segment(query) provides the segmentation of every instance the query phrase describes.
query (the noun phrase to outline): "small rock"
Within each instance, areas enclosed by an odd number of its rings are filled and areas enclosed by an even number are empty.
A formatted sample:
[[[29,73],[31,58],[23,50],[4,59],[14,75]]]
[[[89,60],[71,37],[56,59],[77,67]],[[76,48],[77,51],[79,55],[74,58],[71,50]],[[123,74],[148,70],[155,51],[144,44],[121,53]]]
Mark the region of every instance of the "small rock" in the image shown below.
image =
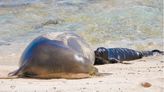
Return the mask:
[[[56,87],[53,87],[54,90],[56,90]]]
[[[13,89],[16,87],[11,85],[10,88]]]
[[[164,61],[159,61],[162,63],[164,63]]]
[[[86,84],[89,85],[88,81]]]
[[[142,86],[146,88],[147,88],[152,86],[153,85],[147,82],[144,82],[140,84],[142,85]]]
[[[100,82],[104,82],[102,81],[97,81]]]

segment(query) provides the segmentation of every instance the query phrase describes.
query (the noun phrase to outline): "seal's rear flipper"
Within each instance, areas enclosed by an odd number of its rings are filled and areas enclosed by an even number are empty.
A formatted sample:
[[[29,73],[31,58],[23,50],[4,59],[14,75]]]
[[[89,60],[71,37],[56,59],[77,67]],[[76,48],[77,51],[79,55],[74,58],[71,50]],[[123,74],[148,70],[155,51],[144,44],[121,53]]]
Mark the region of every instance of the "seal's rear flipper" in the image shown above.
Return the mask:
[[[164,51],[162,51],[155,49],[156,50],[148,51],[141,51],[142,56],[144,57],[153,56],[164,55]]]
[[[8,77],[16,76],[17,75],[19,71],[18,70],[20,69],[16,70],[12,72],[11,71],[8,75]]]
[[[25,67],[26,63],[24,63],[20,68],[14,71],[9,73],[8,76],[9,77],[15,76],[19,76],[19,74],[22,73],[20,72],[24,70],[26,66]]]
[[[18,72],[18,70],[11,72],[7,75],[5,76],[0,76],[0,79],[17,79],[19,77],[17,76],[16,76]]]
[[[164,51],[162,51],[155,49],[156,50],[152,50],[153,54],[153,56],[156,56],[160,54],[160,55],[164,55]]]

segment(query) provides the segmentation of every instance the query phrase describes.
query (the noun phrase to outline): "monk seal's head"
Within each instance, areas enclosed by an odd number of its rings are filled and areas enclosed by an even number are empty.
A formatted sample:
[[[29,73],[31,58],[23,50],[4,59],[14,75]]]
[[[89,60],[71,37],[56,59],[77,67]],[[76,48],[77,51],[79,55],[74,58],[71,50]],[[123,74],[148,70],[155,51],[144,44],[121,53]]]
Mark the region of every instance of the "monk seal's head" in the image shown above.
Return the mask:
[[[107,59],[108,61],[108,50],[107,49],[103,47],[100,47],[98,48],[94,51],[95,55],[95,63],[93,64],[97,65],[104,64],[108,63]]]

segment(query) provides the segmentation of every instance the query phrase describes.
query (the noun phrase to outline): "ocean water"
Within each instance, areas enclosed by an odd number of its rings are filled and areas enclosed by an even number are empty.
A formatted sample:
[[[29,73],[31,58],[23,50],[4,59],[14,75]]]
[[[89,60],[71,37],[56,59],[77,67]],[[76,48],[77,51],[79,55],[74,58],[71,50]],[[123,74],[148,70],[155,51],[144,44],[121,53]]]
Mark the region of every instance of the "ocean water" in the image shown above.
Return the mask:
[[[1,55],[0,60],[5,60],[3,57],[9,58],[9,56],[16,57],[15,53],[21,54],[23,50],[29,43],[32,40],[37,36],[51,32],[62,31],[72,31],[80,35],[95,49],[99,46],[110,47],[119,47],[130,48],[138,50],[145,50],[158,49],[163,50],[163,34],[164,36],[163,29],[163,0],[0,0],[0,51]]]

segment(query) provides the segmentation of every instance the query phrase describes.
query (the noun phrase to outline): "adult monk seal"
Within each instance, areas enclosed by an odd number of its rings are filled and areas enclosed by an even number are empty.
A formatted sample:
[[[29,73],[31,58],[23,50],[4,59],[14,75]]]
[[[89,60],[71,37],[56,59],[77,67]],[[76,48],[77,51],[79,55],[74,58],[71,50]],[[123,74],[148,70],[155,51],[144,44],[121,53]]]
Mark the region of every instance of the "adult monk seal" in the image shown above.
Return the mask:
[[[23,53],[20,60],[20,65],[19,69],[13,72],[9,73],[10,76],[26,77],[37,78],[81,78],[90,77],[90,75],[95,75],[98,71],[93,65],[95,60],[94,53],[89,46],[81,37],[74,33],[70,32],[54,32],[56,33],[51,33],[40,36],[33,40],[27,47]]]
[[[160,54],[163,55],[164,55],[164,51],[156,50],[157,49],[150,51],[139,51],[131,49],[125,48],[111,48],[99,47],[94,51],[95,53],[95,63],[93,64],[98,65],[112,63],[122,63],[123,61],[127,61],[139,59],[143,57],[151,56],[155,56]]]

